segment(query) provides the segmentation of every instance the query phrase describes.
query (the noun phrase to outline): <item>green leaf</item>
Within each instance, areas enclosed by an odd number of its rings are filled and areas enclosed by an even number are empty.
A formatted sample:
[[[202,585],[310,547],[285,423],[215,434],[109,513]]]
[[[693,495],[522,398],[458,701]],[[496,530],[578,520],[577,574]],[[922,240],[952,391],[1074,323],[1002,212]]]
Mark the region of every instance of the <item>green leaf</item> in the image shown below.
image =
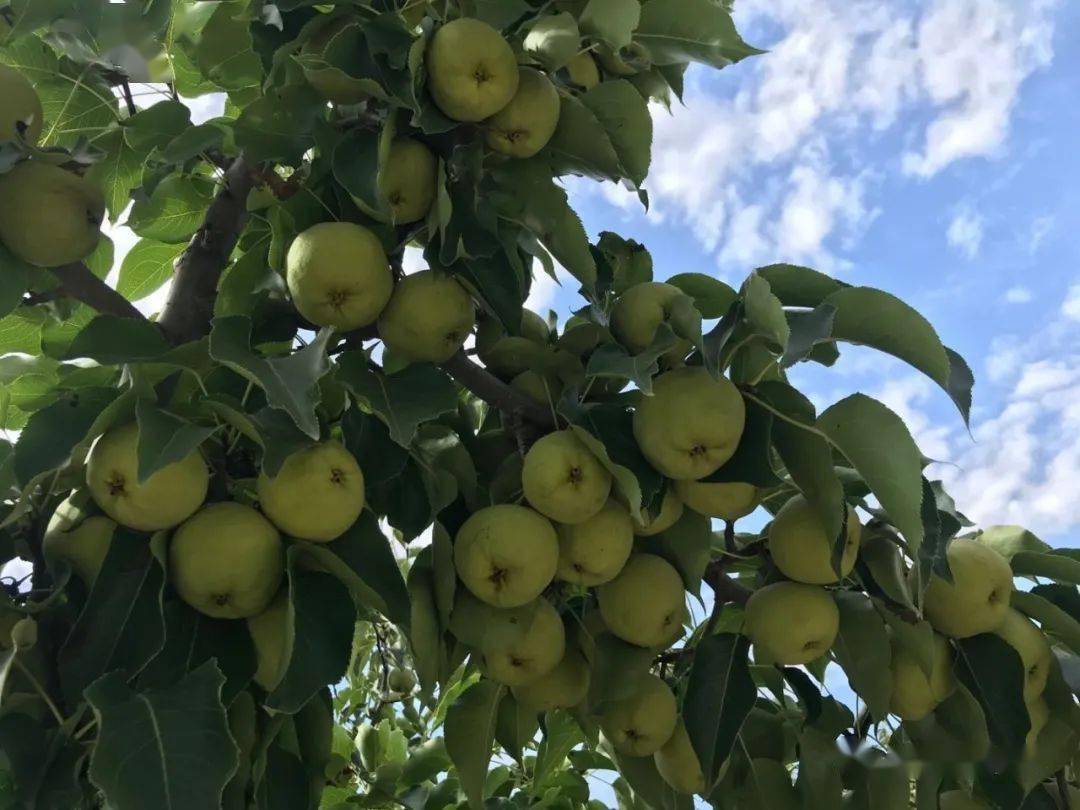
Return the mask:
[[[625,172],[625,176],[637,186],[642,184],[649,171],[653,131],[652,119],[644,99],[628,81],[622,80],[604,81],[582,94],[580,99],[596,117],[603,127]]]
[[[517,701],[511,693],[507,692],[502,698],[498,710],[496,728],[496,740],[509,756],[521,763],[523,750],[532,740],[538,730],[538,718],[535,710]],[[532,784],[536,785],[535,776]]]
[[[862,476],[894,523],[915,550],[923,540],[921,514],[922,492],[922,456],[903,421],[880,402],[861,394],[855,394],[833,405],[819,416],[817,425],[840,449]]]
[[[992,745],[1009,760],[1016,760],[1024,749],[1026,735],[1030,728],[1029,716],[1023,699],[1024,679],[1024,667],[1018,652],[996,634],[982,634],[957,641],[958,656],[955,665],[957,677],[971,692],[983,710]]]
[[[225,710],[220,698],[224,678],[214,663],[210,660],[173,686],[136,694],[125,683],[122,673],[110,673],[93,684],[86,693],[99,721],[99,731],[90,762],[90,778],[116,810],[151,810],[219,806],[224,786],[237,766],[237,749],[229,734]]]
[[[225,130],[222,126],[212,123],[207,123],[196,126],[187,127],[172,140],[156,152],[155,159],[162,163],[173,165],[183,163],[210,151],[221,147],[225,134]]]
[[[320,429],[315,410],[321,399],[318,381],[331,368],[325,352],[333,330],[323,329],[317,338],[301,350],[282,358],[265,358],[251,350],[251,320],[240,315],[214,319],[209,340],[209,349],[211,357],[262,387],[271,406],[287,413],[303,433],[314,439],[319,439]]]
[[[839,664],[844,670],[852,688],[866,703],[875,719],[881,720],[888,716],[892,691],[891,652],[886,626],[870,599],[864,594],[839,590],[835,595],[840,614],[840,627],[833,649]]]
[[[447,711],[444,726],[444,733],[447,751],[454,764],[470,807],[479,810],[484,804],[484,784],[492,752],[499,704],[503,693],[503,687],[493,681],[481,680],[462,693]]]
[[[138,361],[156,360],[169,350],[169,345],[158,328],[148,321],[111,315],[98,315],[75,336],[65,354],[68,359],[89,358],[104,364],[112,365]]]
[[[89,168],[86,178],[103,191],[111,222],[116,222],[130,202],[131,191],[142,183],[146,154],[131,147],[125,139],[121,128],[115,127],[108,130],[92,142],[94,147],[104,152],[103,157]]]
[[[599,180],[615,180],[627,174],[622,164],[609,134],[595,113],[578,97],[567,94],[561,96],[559,120],[554,134],[545,147],[545,153],[551,156],[553,168],[559,175],[575,173]]]
[[[821,304],[833,293],[850,286],[821,272],[805,267],[787,264],[775,264],[759,268],[755,271],[768,282],[772,291],[781,301],[784,306],[813,309]]]
[[[315,124],[325,110],[325,103],[307,84],[290,85],[270,91],[263,97],[245,107],[234,125],[234,133],[237,145],[244,151],[246,158],[253,161],[276,161],[295,165],[314,142],[313,135]]]
[[[774,487],[782,482],[772,467],[772,437],[774,429],[774,418],[772,413],[754,402],[747,400],[745,425],[738,445],[733,456],[716,471],[702,479],[703,482],[741,482],[760,487]]]
[[[686,508],[677,522],[654,538],[650,544],[650,550],[667,559],[679,572],[683,579],[686,589],[692,594],[700,598],[700,584],[711,555],[711,548],[714,537],[711,528],[711,520]]]
[[[638,25],[641,14],[641,3],[637,0],[588,0],[580,14],[580,24],[582,32],[618,50],[629,45],[634,31]]]
[[[19,305],[28,286],[31,268],[23,262],[12,255],[7,249],[0,245],[0,319],[12,312]],[[0,355],[4,350],[0,349]]]
[[[725,633],[704,637],[696,647],[682,708],[682,714],[691,742],[700,762],[708,785],[714,784],[735,743],[739,730],[753,705],[756,689],[748,667],[749,642],[744,636]]]
[[[808,312],[792,312],[787,314],[790,330],[789,342],[781,359],[781,367],[786,368],[811,357],[814,349],[822,344],[833,345],[827,342],[831,339],[835,309],[831,304],[823,304]]]
[[[547,71],[554,71],[562,67],[581,49],[581,39],[576,20],[570,13],[564,11],[556,14],[540,17],[531,27],[523,42],[524,51],[540,61]]]
[[[147,400],[140,400],[135,407],[138,426],[138,480],[140,484],[160,469],[182,460],[192,453],[197,452],[201,444],[219,429],[215,426],[206,427],[194,424],[167,411],[156,408]]]
[[[618,343],[606,343],[597,348],[590,356],[586,368],[586,376],[629,379],[646,395],[651,395],[653,378],[659,370],[659,358],[677,344],[678,340],[670,326],[666,322],[659,325],[652,342],[649,346],[636,355],[631,355],[627,349]]]
[[[149,198],[135,202],[126,224],[137,234],[143,238],[167,243],[185,243],[200,227],[213,197],[213,185],[204,179],[175,174],[164,179],[157,185]]]
[[[654,64],[667,65],[691,61],[701,62],[719,68],[761,52],[745,43],[736,30],[729,11],[721,4],[708,0],[650,0],[642,5],[640,20],[635,36],[635,41],[645,45]]]
[[[1051,552],[1052,548],[1024,527],[1013,525],[993,525],[985,528],[978,533],[977,538],[980,542],[989,546],[1010,562],[1015,554],[1021,551],[1038,553]]]
[[[443,638],[443,630],[435,600],[434,585],[430,556],[420,553],[409,571],[407,587],[410,603],[409,644],[418,680],[425,696],[429,697],[434,694],[434,690],[446,663],[446,653]]]
[[[221,89],[237,93],[257,91],[263,80],[262,62],[254,50],[251,24],[245,15],[248,2],[238,3],[230,2],[219,5],[200,31],[195,56],[198,67],[202,74]]]
[[[52,404],[34,413],[20,435],[14,452],[14,468],[17,480],[24,485],[40,473],[59,467],[67,461],[75,447],[84,439],[106,407],[116,399],[119,393],[116,389],[86,388],[67,392]]]
[[[864,528],[858,558],[858,563],[864,563],[873,582],[889,600],[911,611],[917,612],[909,588],[902,555],[898,546],[883,533]]]
[[[1080,585],[1080,559],[1074,558],[1058,552],[1041,553],[1029,551],[1019,551],[1012,556],[1011,561],[1013,572],[1016,576],[1041,577],[1069,584]]]
[[[410,445],[420,424],[457,408],[457,393],[453,383],[444,372],[431,364],[413,364],[394,374],[385,374],[370,367],[367,356],[362,352],[347,352],[339,358],[336,378],[387,424],[391,438],[404,448]]]
[[[358,129],[348,134],[335,147],[332,158],[332,163],[334,178],[352,196],[360,200],[370,209],[378,211],[384,209],[385,201],[379,189],[377,180],[380,163],[380,132],[366,129]]]
[[[989,750],[990,740],[986,718],[979,703],[964,684],[960,683],[952,694],[936,708],[933,714],[919,721],[904,721],[903,727],[922,759],[934,762],[970,762],[983,760]]]
[[[171,244],[141,238],[126,255],[121,265],[116,291],[131,301],[138,301],[150,295],[171,279],[174,271],[174,263],[186,247],[183,243]]]
[[[1012,606],[1029,617],[1038,621],[1044,633],[1054,636],[1066,645],[1075,653],[1080,654],[1080,621],[1049,600],[1038,594],[1018,590],[1013,593],[1011,599]],[[1071,592],[1075,594],[1075,589]]]
[[[540,795],[540,790],[562,765],[571,749],[584,742],[585,738],[579,726],[569,712],[556,710],[547,713],[545,717],[544,735],[538,747],[533,774],[533,796]]]
[[[703,273],[688,272],[677,274],[665,280],[665,282],[677,287],[693,299],[694,305],[705,319],[721,318],[728,310],[738,297],[736,291],[727,284]]]
[[[754,334],[762,336],[772,351],[784,352],[790,335],[790,329],[780,301],[771,291],[767,281],[755,272],[750,275],[744,284],[742,293],[746,322]]]

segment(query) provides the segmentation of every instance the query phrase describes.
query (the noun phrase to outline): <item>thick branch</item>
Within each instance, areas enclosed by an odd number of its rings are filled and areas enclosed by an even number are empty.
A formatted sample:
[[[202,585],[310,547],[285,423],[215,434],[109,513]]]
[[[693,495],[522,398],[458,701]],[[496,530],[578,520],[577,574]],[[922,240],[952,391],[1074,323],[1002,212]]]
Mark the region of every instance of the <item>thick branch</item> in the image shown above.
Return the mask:
[[[472,361],[460,351],[441,366],[461,385],[492,406],[504,412],[521,418],[544,428],[553,429],[557,426],[550,411],[500,380],[485,369]]]
[[[51,269],[51,273],[59,280],[63,294],[82,302],[101,313],[130,318],[145,319],[144,315],[130,302],[101,279],[94,275],[86,265],[80,262]]]
[[[729,603],[740,605],[745,605],[753,592],[723,572],[725,558],[722,557],[713,561],[707,566],[703,576],[704,581],[713,590],[715,602],[714,607]]]
[[[158,322],[166,336],[174,345],[198,339],[209,332],[218,283],[247,220],[246,201],[255,181],[253,168],[240,156],[226,170],[222,186],[208,209],[203,223],[177,261],[172,286]]]

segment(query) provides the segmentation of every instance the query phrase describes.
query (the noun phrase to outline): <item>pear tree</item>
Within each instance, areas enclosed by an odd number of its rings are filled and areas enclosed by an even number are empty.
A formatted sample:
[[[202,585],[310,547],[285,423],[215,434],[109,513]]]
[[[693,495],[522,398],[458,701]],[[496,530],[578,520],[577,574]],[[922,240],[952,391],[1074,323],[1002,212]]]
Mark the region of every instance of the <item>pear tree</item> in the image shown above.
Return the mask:
[[[1052,547],[1019,526],[974,526],[945,490],[899,415],[861,393],[817,408],[792,380],[824,376],[852,343],[884,353],[928,376],[967,424],[974,382],[970,369],[918,312],[889,293],[785,263],[747,269],[742,284],[662,266],[632,234],[588,233],[568,199],[566,177],[619,184],[647,204],[653,115],[680,101],[690,64],[737,84],[743,60],[769,58],[740,37],[724,0],[223,0],[0,0],[0,696],[0,807],[15,808],[203,809],[618,807],[651,810],[1046,808],[1080,807],[1080,555]],[[524,303],[545,273],[576,301],[566,312],[533,312]],[[122,224],[137,240],[119,261],[111,237]]]

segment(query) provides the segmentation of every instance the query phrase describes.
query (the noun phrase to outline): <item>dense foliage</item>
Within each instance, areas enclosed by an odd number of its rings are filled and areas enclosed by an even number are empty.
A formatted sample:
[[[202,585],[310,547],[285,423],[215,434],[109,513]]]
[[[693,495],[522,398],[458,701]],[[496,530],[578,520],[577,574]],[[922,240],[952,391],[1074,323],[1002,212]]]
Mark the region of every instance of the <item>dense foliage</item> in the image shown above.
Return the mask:
[[[737,290],[707,274],[657,269],[643,244],[608,231],[592,243],[558,179],[573,175],[624,185],[647,206],[653,105],[678,103],[689,63],[720,69],[759,54],[736,33],[729,0],[362,0],[320,3],[309,0],[12,0],[0,9],[0,428],[0,563],[22,557],[32,573],[0,582],[0,806],[14,808],[263,808],[597,806],[595,780],[611,781],[619,807],[673,810],[704,800],[717,808],[1080,808],[1080,553],[1052,548],[1018,526],[975,527],[956,507],[898,415],[861,393],[818,410],[787,378],[796,363],[828,372],[847,343],[867,346],[906,362],[933,380],[968,421],[974,378],[923,317],[892,295],[784,263],[756,269]],[[580,307],[567,319],[523,309],[535,276],[559,266],[580,285]],[[104,217],[139,236],[115,273]],[[195,102],[225,95],[224,114],[193,124]],[[854,706],[825,689],[825,669],[845,675]],[[151,318],[132,305],[172,283]],[[425,271],[403,272],[408,245],[422,249]],[[737,522],[762,507],[770,519],[759,532]]]

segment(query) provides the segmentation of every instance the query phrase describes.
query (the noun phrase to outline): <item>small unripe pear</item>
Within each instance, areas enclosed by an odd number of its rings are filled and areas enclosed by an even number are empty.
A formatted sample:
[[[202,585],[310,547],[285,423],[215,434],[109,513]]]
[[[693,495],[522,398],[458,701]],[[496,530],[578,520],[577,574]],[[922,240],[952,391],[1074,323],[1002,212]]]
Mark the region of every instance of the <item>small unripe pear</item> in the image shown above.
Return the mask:
[[[41,102],[33,86],[21,73],[6,65],[0,64],[0,143],[21,138],[27,143],[36,144],[41,135],[43,124],[43,110]]]

